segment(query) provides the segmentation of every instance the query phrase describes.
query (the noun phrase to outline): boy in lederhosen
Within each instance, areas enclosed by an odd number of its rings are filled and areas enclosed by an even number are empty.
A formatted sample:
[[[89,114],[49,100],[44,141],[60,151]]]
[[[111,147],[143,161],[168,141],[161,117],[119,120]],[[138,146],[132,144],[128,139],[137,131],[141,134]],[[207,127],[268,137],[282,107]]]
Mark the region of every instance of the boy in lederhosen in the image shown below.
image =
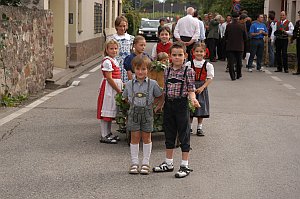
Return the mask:
[[[138,55],[132,59],[132,63],[133,69],[135,73],[135,77],[131,80],[126,83],[124,92],[123,93],[123,97],[129,101],[130,107],[128,112],[127,129],[129,131],[131,131],[131,141],[130,145],[131,159],[131,166],[129,170],[129,174],[139,174],[137,173],[148,175],[150,172],[149,160],[150,158],[152,148],[151,133],[153,130],[153,103],[155,98],[160,98],[157,107],[155,108],[155,112],[162,108],[163,100],[162,96],[162,92],[158,84],[155,80],[150,79],[146,76],[151,65],[151,60],[145,55]],[[143,159],[140,167],[138,156],[139,152],[139,145],[141,137],[143,141]]]
[[[190,114],[188,102],[189,99],[194,107],[200,107],[199,103],[195,97],[195,87],[194,82],[195,78],[193,69],[184,65],[184,61],[187,56],[186,52],[186,48],[184,44],[179,42],[175,42],[170,49],[170,55],[172,62],[171,66],[165,70],[164,77],[165,81],[164,92],[165,101],[164,108],[164,128],[165,134],[166,156],[165,162],[153,168],[153,172],[170,172],[174,170],[173,161],[173,151],[175,147],[175,141],[178,133],[178,136],[182,153],[182,159],[180,168],[175,175],[176,178],[185,178],[192,170],[188,167],[188,162],[190,147]]]

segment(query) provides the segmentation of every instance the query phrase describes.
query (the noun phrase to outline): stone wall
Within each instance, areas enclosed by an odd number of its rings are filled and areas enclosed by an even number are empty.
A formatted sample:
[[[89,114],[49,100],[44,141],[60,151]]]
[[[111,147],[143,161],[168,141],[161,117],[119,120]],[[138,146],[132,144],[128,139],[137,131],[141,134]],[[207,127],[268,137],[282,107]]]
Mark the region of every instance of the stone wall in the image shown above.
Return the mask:
[[[24,94],[33,94],[45,88],[45,80],[48,78],[52,78],[53,74],[54,59],[53,46],[53,16],[50,11],[44,10],[31,9],[23,7],[16,7],[0,6],[0,16],[4,14],[10,18],[6,23],[1,22],[0,27],[0,33],[6,33],[7,38],[3,41],[7,47],[2,51],[2,55],[4,58],[4,66],[0,66],[0,85],[7,85],[8,92],[14,96]],[[0,97],[4,92],[4,87],[0,86]]]

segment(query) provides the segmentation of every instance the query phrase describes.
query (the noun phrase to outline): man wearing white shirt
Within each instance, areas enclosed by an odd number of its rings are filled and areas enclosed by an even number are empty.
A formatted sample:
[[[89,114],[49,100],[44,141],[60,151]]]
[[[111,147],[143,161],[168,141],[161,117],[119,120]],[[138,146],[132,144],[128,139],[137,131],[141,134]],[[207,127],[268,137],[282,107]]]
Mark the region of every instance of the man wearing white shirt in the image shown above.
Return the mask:
[[[293,24],[286,19],[286,15],[285,11],[282,11],[280,14],[280,20],[277,22],[276,26],[276,30],[274,33],[276,39],[275,40],[276,52],[277,70],[274,71],[277,72],[282,72],[283,67],[284,68],[284,72],[288,74],[287,52],[288,42],[288,37],[293,35],[293,32],[294,28]]]
[[[200,32],[200,36],[198,40],[202,42],[204,42],[205,38],[205,32],[204,23],[200,20],[202,19],[198,18],[198,14],[197,10],[196,10],[193,15],[193,16],[199,23]]]
[[[188,60],[191,60],[192,57],[191,52],[192,49],[194,44],[200,37],[200,30],[199,23],[197,19],[193,18],[194,8],[190,7],[188,8],[187,9],[187,15],[184,17],[179,19],[175,27],[174,33],[174,37],[180,42],[182,42],[186,45],[187,49],[188,56]]]

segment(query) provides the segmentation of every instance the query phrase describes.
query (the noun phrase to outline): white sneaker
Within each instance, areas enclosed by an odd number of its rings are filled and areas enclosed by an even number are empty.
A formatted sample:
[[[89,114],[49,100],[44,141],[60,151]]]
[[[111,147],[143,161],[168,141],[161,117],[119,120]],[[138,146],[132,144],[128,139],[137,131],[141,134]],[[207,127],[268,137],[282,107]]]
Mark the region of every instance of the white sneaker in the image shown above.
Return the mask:
[[[174,168],[173,164],[168,164],[165,162],[164,162],[159,165],[153,168],[153,172],[171,172],[175,169]]]
[[[248,72],[252,72],[252,69],[250,68],[249,67]]]
[[[175,177],[178,178],[183,178],[189,175],[193,170],[191,169],[187,166],[181,165],[179,170],[178,171],[177,173],[176,171]]]

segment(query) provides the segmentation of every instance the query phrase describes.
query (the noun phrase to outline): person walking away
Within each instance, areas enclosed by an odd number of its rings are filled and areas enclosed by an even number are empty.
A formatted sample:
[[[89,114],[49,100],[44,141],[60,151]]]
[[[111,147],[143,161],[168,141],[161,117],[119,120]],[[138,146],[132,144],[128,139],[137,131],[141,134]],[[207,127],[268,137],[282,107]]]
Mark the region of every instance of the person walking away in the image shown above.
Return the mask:
[[[267,29],[268,27],[268,37],[269,37],[268,41],[268,45],[269,61],[269,67],[274,67],[275,54],[274,47],[275,38],[274,33],[276,29],[276,25],[278,21],[275,18],[275,11],[269,11],[269,19]]]
[[[151,66],[151,60],[147,56],[143,55],[137,55],[132,61],[133,68],[136,74],[134,78],[126,83],[124,91],[122,95],[129,102],[130,106],[128,113],[127,130],[131,132],[131,141],[130,145],[131,161],[131,166],[129,170],[129,174],[137,174],[139,173],[147,175],[150,173],[150,169],[149,162],[152,148],[151,133],[153,130],[153,103],[155,98],[160,98],[160,104],[156,107],[155,111],[156,111],[162,108],[163,99],[162,98],[162,93],[156,81],[148,78],[147,73]],[[139,144],[142,137],[143,143],[143,158],[141,166],[140,166],[138,157],[139,153]]]
[[[295,40],[296,38],[296,42],[297,58],[297,71],[292,74],[295,75],[300,75],[300,20],[298,20],[295,25],[295,27],[293,31],[293,35],[292,39]],[[298,15],[300,18],[300,11],[298,11]]]
[[[103,75],[103,78],[100,85],[100,90],[98,98],[97,109],[97,117],[100,121],[101,136],[100,141],[102,143],[112,144],[116,144],[120,139],[117,135],[113,135],[111,131],[111,124],[112,120],[116,117],[117,112],[117,108],[116,103],[114,98],[117,93],[121,93],[122,89],[123,82],[121,80],[121,73],[119,63],[116,59],[118,52],[119,46],[117,41],[113,40],[110,40],[105,43],[104,48],[104,54],[105,56],[102,61],[101,66],[102,71]]]
[[[290,72],[288,70],[288,56],[287,58],[288,38],[290,36],[292,36],[294,28],[293,24],[288,20],[286,19],[286,15],[285,11],[282,11],[280,14],[280,21],[277,22],[276,27],[276,31],[274,32],[275,38],[276,54],[277,70],[273,71],[276,72],[282,72],[282,70],[283,68],[285,73],[286,73]]]
[[[191,61],[186,63],[186,66],[192,67],[195,72],[195,76],[196,98],[199,102],[200,104],[200,108],[196,108],[194,112],[191,112],[191,117],[190,122],[192,126],[192,124],[193,118],[196,117],[198,121],[196,135],[199,136],[204,136],[203,125],[202,125],[204,117],[205,118],[209,118],[210,114],[209,108],[209,104],[208,85],[211,83],[214,76],[214,68],[212,64],[208,62],[204,59],[206,51],[206,47],[204,43],[198,43],[194,45],[193,49],[193,53],[195,57],[196,58]],[[191,127],[191,133],[193,132]]]
[[[219,22],[221,18],[221,15],[217,15],[214,19],[210,21],[209,26],[209,32],[207,38],[207,44],[210,54],[210,61],[212,62],[216,62],[216,49],[219,38]]]
[[[166,26],[165,26],[161,28],[159,32],[158,30],[159,40],[159,42],[153,45],[152,52],[152,56],[151,56],[153,60],[156,60],[159,53],[164,52],[168,54],[170,54],[170,48],[172,44],[171,40],[170,42],[171,33],[170,28]]]
[[[250,48],[250,56],[249,61],[247,67],[249,72],[252,72],[253,65],[253,61],[256,54],[257,59],[257,63],[256,70],[258,71],[262,71],[261,66],[262,68],[262,61],[264,49],[264,36],[267,36],[268,34],[267,28],[263,22],[264,16],[263,18],[263,14],[258,14],[256,18],[257,20],[253,22],[250,28],[249,34],[251,35]]]
[[[226,42],[227,43],[226,48],[228,59],[229,72],[231,80],[233,81],[242,77],[241,69],[242,67],[242,59],[244,48],[244,44],[247,39],[247,34],[245,26],[237,21],[239,16],[237,13],[233,13],[235,14],[232,14],[232,19],[233,17],[232,23],[228,24],[226,28],[225,34],[225,38]],[[234,68],[235,64],[236,66],[236,71]]]
[[[107,36],[107,39],[105,40],[115,39],[119,44],[119,53],[116,58],[119,63],[119,64],[121,71],[121,78],[123,82],[127,82],[128,81],[127,72],[124,67],[123,62],[126,56],[128,56],[131,52],[131,51],[133,44],[134,36],[130,35],[127,33],[126,32],[128,28],[128,21],[126,17],[124,16],[118,16],[115,21],[115,25],[116,33],[112,35]]]
[[[146,41],[144,37],[140,35],[139,35],[135,37],[133,43],[133,52],[125,58],[124,63],[124,67],[127,72],[128,80],[132,80],[134,75],[134,69],[133,71],[132,66],[131,62],[135,56],[143,54],[149,57],[149,55],[148,54],[144,52],[146,47]]]
[[[174,36],[178,42],[183,42],[187,47],[187,51],[186,49],[188,56],[188,60],[190,60],[192,59],[191,54],[191,50],[195,42],[199,39],[200,35],[200,31],[199,24],[198,20],[193,18],[194,8],[192,7],[188,7],[187,10],[187,15],[184,17],[178,20],[176,27],[175,25]]]
[[[159,165],[153,168],[153,172],[171,172],[174,170],[173,159],[175,145],[177,134],[179,139],[182,153],[182,161],[179,170],[175,174],[175,178],[183,178],[189,175],[192,170],[189,168],[188,163],[190,147],[190,112],[188,104],[188,97],[193,106],[197,108],[200,106],[195,96],[195,84],[194,86],[195,74],[193,69],[184,65],[184,60],[187,55],[186,52],[186,47],[183,43],[175,42],[170,49],[172,62],[170,67],[166,68],[164,74],[165,83],[164,90],[164,95],[165,99],[163,121],[165,133],[166,157],[165,161]]]

